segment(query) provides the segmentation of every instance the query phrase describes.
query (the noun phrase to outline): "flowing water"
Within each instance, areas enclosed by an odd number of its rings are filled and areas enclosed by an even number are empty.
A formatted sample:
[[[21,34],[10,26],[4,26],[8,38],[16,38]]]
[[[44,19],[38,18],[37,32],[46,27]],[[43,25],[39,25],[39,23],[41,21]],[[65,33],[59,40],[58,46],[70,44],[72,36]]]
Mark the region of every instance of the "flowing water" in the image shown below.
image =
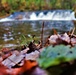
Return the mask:
[[[52,29],[56,29],[60,32],[58,33],[70,31],[74,28],[74,24],[72,20],[75,20],[74,14],[75,13],[69,10],[54,10],[52,11],[45,11],[29,12],[24,13],[26,12],[17,12],[13,14],[6,18],[0,19],[0,48],[3,47],[11,47],[19,45],[18,42],[19,38],[23,35],[27,36],[28,35],[36,35],[36,38],[37,36],[40,40],[41,35],[42,25],[44,21],[44,38],[45,38],[50,35],[52,34]],[[18,16],[21,15],[21,17]]]
[[[0,19],[0,22],[11,21],[18,21],[16,20],[23,21],[31,21],[36,20],[34,21],[41,20],[76,20],[75,15],[75,13],[73,11],[69,10],[48,10],[50,11],[46,10],[45,11],[41,11],[27,12],[16,12],[12,14],[6,18]]]

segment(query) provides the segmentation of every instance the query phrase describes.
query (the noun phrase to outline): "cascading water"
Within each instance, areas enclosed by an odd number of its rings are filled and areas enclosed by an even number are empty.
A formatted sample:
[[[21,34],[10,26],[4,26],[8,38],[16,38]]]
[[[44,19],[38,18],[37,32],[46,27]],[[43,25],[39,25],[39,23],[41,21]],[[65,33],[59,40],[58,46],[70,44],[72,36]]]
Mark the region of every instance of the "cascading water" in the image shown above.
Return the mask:
[[[0,19],[0,22],[13,21],[27,21],[40,20],[76,20],[75,17],[74,13],[75,14],[73,11],[69,10],[48,10],[50,11],[45,10],[47,11],[42,11],[28,12],[16,12],[12,14],[8,17],[6,18]]]

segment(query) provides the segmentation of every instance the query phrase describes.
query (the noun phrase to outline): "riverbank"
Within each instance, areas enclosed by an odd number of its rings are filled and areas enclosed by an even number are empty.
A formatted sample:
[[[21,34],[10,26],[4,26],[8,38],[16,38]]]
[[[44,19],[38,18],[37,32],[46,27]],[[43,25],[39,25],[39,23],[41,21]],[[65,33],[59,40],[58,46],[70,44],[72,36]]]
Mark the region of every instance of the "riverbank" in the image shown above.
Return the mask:
[[[55,1],[51,0],[52,1],[48,0],[37,0],[39,1],[35,0],[32,0],[32,3],[31,0],[19,0],[21,1],[17,0],[19,1],[15,0],[12,1],[8,0],[1,0],[0,5],[0,12],[1,12],[3,16],[2,17],[4,17],[4,15],[8,13],[9,14],[10,13],[11,14],[17,11],[25,11],[23,12],[28,11],[32,11],[45,10],[49,10],[56,9],[54,10],[61,9],[63,10],[64,8],[66,10],[67,9],[75,11],[76,9],[76,3],[75,5],[76,0],[71,0],[69,1],[65,0],[67,1],[63,0],[53,0]],[[1,15],[0,14],[0,16],[1,16]]]
[[[5,18],[9,16],[10,16],[10,14],[4,13],[5,14],[0,13],[0,19]]]

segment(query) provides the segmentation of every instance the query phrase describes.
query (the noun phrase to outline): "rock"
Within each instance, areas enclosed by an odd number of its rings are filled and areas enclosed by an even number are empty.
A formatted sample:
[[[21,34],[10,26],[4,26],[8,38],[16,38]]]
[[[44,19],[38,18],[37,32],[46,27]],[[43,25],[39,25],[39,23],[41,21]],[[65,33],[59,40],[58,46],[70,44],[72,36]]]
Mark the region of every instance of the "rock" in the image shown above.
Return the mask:
[[[2,62],[3,65],[8,67],[9,68],[10,68],[16,65],[24,59],[24,55],[18,54],[20,55],[13,54],[10,56]]]
[[[32,52],[28,54],[26,54],[26,60],[36,60],[39,56],[39,51],[35,50],[37,51]]]
[[[19,20],[23,18],[23,16],[22,15],[18,15],[15,19]]]

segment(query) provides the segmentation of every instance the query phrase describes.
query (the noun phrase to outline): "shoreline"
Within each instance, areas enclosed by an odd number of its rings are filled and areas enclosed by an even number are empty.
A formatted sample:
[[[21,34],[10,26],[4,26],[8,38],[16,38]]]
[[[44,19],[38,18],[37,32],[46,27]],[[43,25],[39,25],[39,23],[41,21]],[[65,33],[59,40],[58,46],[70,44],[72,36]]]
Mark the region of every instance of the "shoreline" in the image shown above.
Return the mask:
[[[3,14],[5,15],[0,15],[0,19],[5,18],[11,15],[9,14]]]

